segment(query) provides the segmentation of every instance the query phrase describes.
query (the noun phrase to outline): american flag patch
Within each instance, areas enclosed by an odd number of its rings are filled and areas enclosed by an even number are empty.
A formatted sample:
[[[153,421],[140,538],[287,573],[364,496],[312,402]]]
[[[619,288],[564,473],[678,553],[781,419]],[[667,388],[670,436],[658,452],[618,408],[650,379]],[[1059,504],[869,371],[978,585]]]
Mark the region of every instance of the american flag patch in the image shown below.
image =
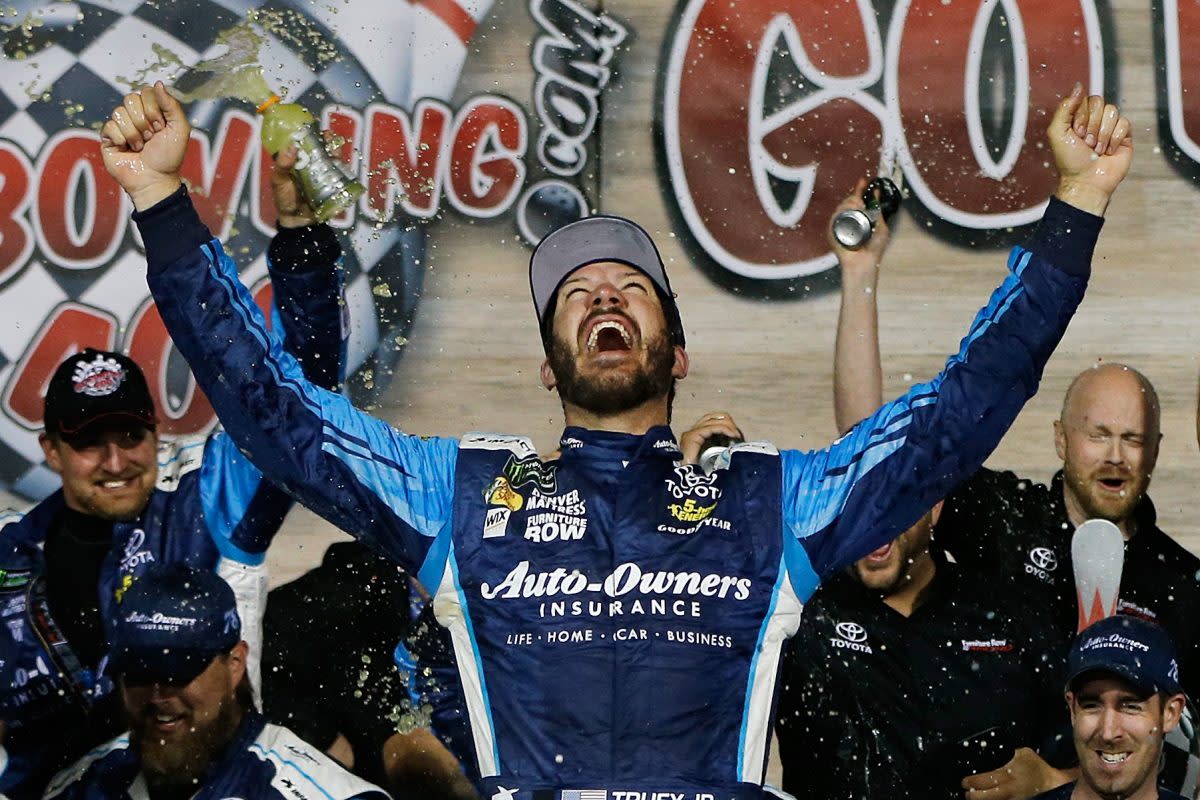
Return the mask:
[[[608,794],[607,789],[565,789],[560,791],[561,800],[607,800]]]

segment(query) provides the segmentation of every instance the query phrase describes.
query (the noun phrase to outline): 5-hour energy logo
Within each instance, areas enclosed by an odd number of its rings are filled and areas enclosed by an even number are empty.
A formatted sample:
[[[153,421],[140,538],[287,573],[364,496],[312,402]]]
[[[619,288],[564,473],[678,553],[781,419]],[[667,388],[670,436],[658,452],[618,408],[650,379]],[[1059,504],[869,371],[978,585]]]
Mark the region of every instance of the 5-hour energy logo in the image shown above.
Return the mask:
[[[723,491],[715,485],[717,475],[706,475],[692,466],[681,464],[675,467],[674,476],[664,479],[668,494],[680,502],[668,503],[667,510],[674,521],[687,524],[683,526],[667,523],[657,526],[657,531],[681,535],[691,535],[704,526],[711,526],[726,530],[731,530],[730,521],[711,516]]]

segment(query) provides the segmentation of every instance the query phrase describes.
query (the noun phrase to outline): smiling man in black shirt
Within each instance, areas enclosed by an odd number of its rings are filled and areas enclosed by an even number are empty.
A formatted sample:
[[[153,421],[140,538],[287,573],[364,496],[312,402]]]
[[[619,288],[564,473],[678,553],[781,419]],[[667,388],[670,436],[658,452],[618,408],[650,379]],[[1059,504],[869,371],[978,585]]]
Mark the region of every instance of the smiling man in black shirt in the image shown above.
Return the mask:
[[[837,800],[868,797],[960,799],[965,778],[998,771],[981,779],[989,785],[1005,783],[1005,797],[1029,797],[1070,779],[1047,762],[1063,763],[1067,725],[1060,699],[1061,651],[1024,608],[1002,605],[989,581],[947,562],[929,548],[931,531],[942,509],[940,504],[891,544],[879,548],[821,587],[806,606],[802,623],[785,656],[777,728],[785,790],[812,800]]]

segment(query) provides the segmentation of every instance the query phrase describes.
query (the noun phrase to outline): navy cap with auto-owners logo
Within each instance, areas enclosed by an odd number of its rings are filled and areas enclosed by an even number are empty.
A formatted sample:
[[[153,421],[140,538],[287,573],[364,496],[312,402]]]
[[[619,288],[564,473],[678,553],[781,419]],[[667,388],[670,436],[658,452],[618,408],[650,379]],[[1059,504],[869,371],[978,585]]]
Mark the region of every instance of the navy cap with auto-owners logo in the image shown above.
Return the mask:
[[[55,371],[48,385],[44,406],[45,431],[70,436],[98,423],[125,418],[151,428],[156,424],[155,408],[143,372],[133,360],[122,354],[89,348],[64,360]]]
[[[124,679],[126,685],[148,685],[152,683],[180,686],[188,684],[208,667],[216,656],[230,651],[241,639],[241,625],[233,590],[220,576],[209,570],[199,570],[180,563],[151,565],[125,593],[119,605],[109,672]]]
[[[1129,615],[1115,615],[1096,622],[1078,635],[1069,653],[1067,662],[1068,688],[1074,688],[1086,673],[1107,673],[1120,677],[1146,696],[1162,691],[1171,695],[1183,693],[1175,649],[1167,632],[1160,625]]]
[[[533,252],[530,262],[530,283],[539,324],[544,339],[552,316],[558,288],[571,273],[590,264],[608,261],[626,264],[646,274],[654,283],[666,318],[673,345],[685,346],[685,338],[679,313],[661,257],[649,234],[634,222],[617,216],[597,215],[584,218],[560,227],[543,238]]]

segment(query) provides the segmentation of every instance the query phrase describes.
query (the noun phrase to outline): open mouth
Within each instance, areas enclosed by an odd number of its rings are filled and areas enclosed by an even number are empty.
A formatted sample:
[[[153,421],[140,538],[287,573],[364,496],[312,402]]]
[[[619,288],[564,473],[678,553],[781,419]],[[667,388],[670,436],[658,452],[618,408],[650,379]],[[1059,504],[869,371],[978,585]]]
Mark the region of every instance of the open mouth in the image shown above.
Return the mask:
[[[181,714],[172,714],[161,712],[148,715],[148,721],[153,732],[157,735],[167,735],[183,729],[186,723],[185,715]]]
[[[866,556],[866,559],[870,562],[879,562],[884,561],[889,557],[894,543],[889,542],[889,543],[873,551]]]
[[[1123,764],[1131,754],[1127,752],[1110,753],[1102,751],[1097,751],[1098,754],[1103,763],[1112,765]]]
[[[628,329],[619,320],[603,320],[592,327],[587,340],[587,349],[591,352],[601,352],[628,351],[632,349],[632,338]]]
[[[1098,480],[1101,486],[1111,492],[1122,494],[1128,482],[1124,478],[1114,477],[1103,477]]]

